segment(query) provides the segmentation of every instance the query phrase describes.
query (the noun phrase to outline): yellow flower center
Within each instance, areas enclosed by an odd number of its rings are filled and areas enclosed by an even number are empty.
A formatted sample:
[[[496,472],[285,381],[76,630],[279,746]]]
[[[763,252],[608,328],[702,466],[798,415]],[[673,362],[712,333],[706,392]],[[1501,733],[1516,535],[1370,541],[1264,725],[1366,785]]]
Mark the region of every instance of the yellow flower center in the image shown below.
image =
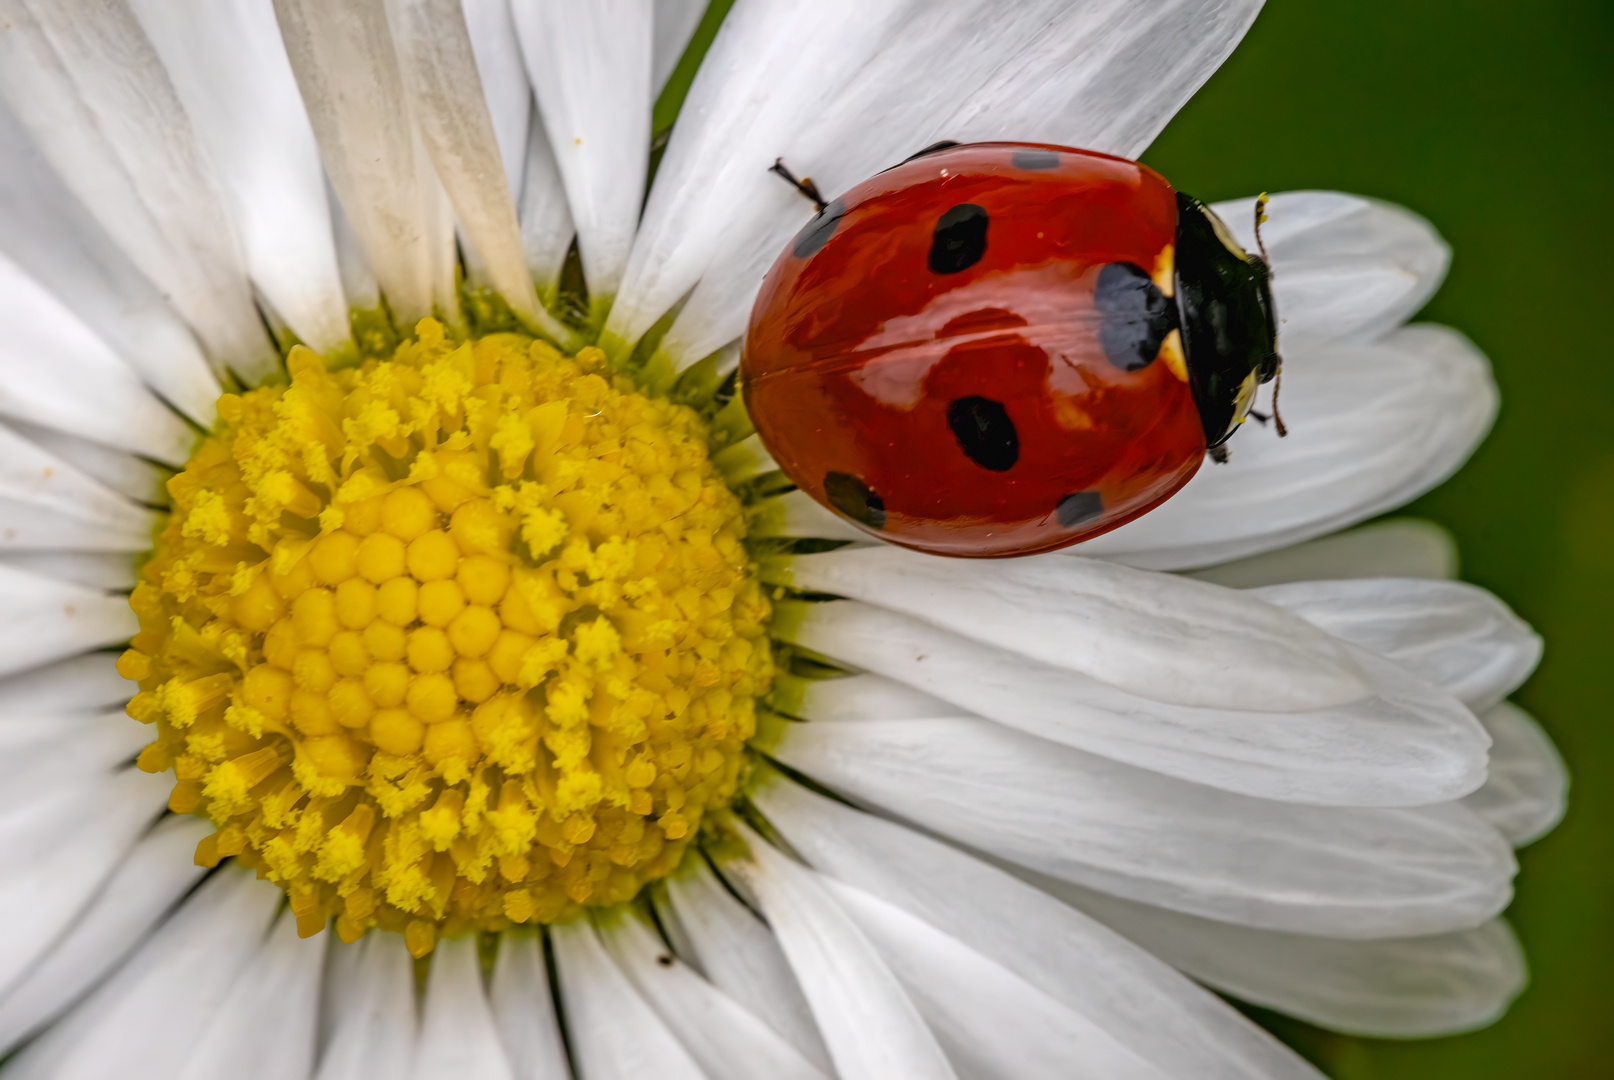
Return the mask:
[[[174,508],[130,600],[142,627],[118,668],[141,685],[128,712],[157,729],[139,767],[177,775],[169,806],[216,823],[196,854],[203,865],[231,856],[285,888],[305,935],[334,920],[348,942],[375,926],[405,932],[411,950],[422,956],[443,932],[558,919],[577,906],[619,903],[674,867],[704,816],[730,800],[773,668],[764,628],[769,603],[749,567],[741,506],[710,465],[705,427],[691,409],[640,393],[591,347],[570,358],[529,337],[504,333],[456,343],[428,318],[394,356],[335,371],[301,346],[288,357],[290,383],[221,397],[218,426],[168,485]]]

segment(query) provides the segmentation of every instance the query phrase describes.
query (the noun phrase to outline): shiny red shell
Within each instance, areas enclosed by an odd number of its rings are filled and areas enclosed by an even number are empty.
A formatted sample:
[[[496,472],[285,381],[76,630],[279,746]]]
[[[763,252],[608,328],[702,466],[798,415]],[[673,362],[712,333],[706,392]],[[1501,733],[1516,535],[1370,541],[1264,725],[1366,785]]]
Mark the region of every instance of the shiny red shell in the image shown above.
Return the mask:
[[[1178,210],[1172,188],[1158,174],[1136,162],[1061,147],[997,143],[960,146],[919,156],[853,187],[803,230],[767,274],[752,312],[741,367],[741,386],[751,418],[782,471],[804,492],[873,535],[918,550],[954,556],[995,557],[1050,551],[1115,528],[1159,504],[1186,483],[1202,462],[1207,445],[1175,331],[1153,359],[1130,371],[1108,358],[1098,336],[1104,318],[1094,304],[1098,274],[1111,263],[1141,268],[1169,297]],[[961,269],[938,249],[949,219],[984,226],[984,248]]]

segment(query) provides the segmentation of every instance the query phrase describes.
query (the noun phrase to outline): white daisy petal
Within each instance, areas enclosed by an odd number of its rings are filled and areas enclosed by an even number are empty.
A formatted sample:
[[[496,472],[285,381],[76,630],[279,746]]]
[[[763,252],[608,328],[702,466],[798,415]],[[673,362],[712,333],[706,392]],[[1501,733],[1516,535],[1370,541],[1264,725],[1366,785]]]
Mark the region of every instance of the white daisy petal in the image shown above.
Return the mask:
[[[549,299],[553,298],[576,230],[549,137],[538,112],[533,110],[526,152],[520,203],[520,218],[523,248],[529,271],[540,294]]]
[[[527,269],[512,195],[460,0],[397,0],[392,7],[404,82],[425,145],[442,183],[490,281],[528,327],[558,341],[567,340],[569,332],[540,307]]]
[[[192,856],[197,843],[212,831],[210,823],[188,815],[167,817],[136,844],[92,901],[76,913],[65,931],[50,944],[37,963],[0,997],[0,1053],[6,1053],[51,1020],[114,968],[206,870],[193,864]]]
[[[869,543],[870,537],[844,519],[826,509],[800,489],[793,489],[785,494],[762,500],[752,508],[748,537],[816,538],[847,541],[865,545]]]
[[[125,592],[137,585],[139,556],[128,553],[81,552],[24,552],[0,556],[0,563],[28,573],[54,578],[96,589]]]
[[[476,66],[499,149],[509,193],[521,192],[532,109],[532,92],[525,70],[512,18],[509,0],[462,0],[463,16],[474,53]]]
[[[139,1080],[166,1080],[177,1075],[228,994],[252,962],[283,893],[242,868],[226,867],[199,890],[119,970],[67,1016],[23,1050],[10,1062],[9,1073],[20,1080],[98,1080],[110,1076]]]
[[[347,302],[341,286],[320,159],[311,128],[281,42],[271,0],[231,0],[170,3],[165,0],[129,0],[157,51],[197,133],[215,165],[240,236],[249,275],[277,314],[305,344],[321,353],[349,341]]]
[[[1370,524],[1268,553],[1190,572],[1188,576],[1235,588],[1249,588],[1303,581],[1390,577],[1447,580],[1457,575],[1457,547],[1449,531],[1432,522],[1414,518],[1398,518]]]
[[[741,1002],[821,1070],[829,1074],[834,1069],[801,990],[775,937],[755,915],[729,892],[704,859],[690,858],[653,893],[657,914],[679,956],[735,1001]]]
[[[742,825],[736,825],[749,848],[749,858],[728,860],[723,866],[740,878],[757,898],[801,986],[841,1080],[878,1080],[899,1076],[916,1080],[927,1077],[951,1078],[956,1075],[940,1046],[891,970],[814,873],[778,851]]]
[[[274,370],[278,360],[253,302],[239,245],[212,161],[204,151],[166,71],[127,4],[77,0],[7,0],[2,8],[9,30],[0,41],[0,88],[64,183],[80,199],[129,257],[162,291],[196,331],[216,365],[227,366],[251,382]]]
[[[84,653],[56,663],[23,671],[0,680],[0,719],[15,713],[30,715],[65,714],[102,708],[121,707],[133,694],[135,687],[116,672],[114,654],[105,652]]]
[[[640,913],[624,911],[597,920],[600,937],[623,971],[713,1080],[751,1080],[762,1077],[796,1080],[823,1080],[827,1077],[761,1019],[684,964],[679,963]]]
[[[1395,204],[1336,192],[1301,191],[1278,193],[1270,198],[1261,234],[1273,268],[1272,290],[1280,321],[1280,350],[1343,338],[1373,338],[1388,332],[1414,315],[1436,292],[1450,263],[1450,249],[1428,221]],[[1254,197],[1215,204],[1211,207],[1248,251],[1255,252]]]
[[[827,786],[998,857],[1077,883],[1147,903],[1241,924],[1349,938],[1412,936],[1474,926],[1507,905],[1516,864],[1503,838],[1475,815],[1455,802],[1409,809],[1327,808],[1275,803],[1171,779],[1030,736],[1001,725],[967,719],[909,720],[847,724],[788,723],[770,754]]]
[[[99,442],[91,441],[53,429],[13,420],[5,424],[8,428],[115,491],[136,502],[150,505],[167,503],[168,499],[165,487],[168,470],[150,461]]]
[[[1099,919],[1195,979],[1242,1000],[1292,1015],[1329,1029],[1367,1037],[1422,1038],[1454,1034],[1484,1026],[1498,1019],[1523,988],[1527,977],[1523,953],[1505,920],[1495,918],[1472,929],[1439,935],[1374,941],[1347,941],[1234,926],[1133,903],[1045,878],[1035,882]]]
[[[582,6],[562,0],[520,0],[512,9],[528,71],[577,228],[579,251],[592,301],[598,303],[617,295],[640,215],[649,155],[653,0],[598,0]]]
[[[193,336],[159,291],[122,252],[98,222],[57,178],[7,104],[0,100],[0,144],[8,149],[0,163],[0,247],[31,276],[66,305],[166,399],[203,425],[211,423],[219,386]]]
[[[1484,437],[1495,415],[1498,399],[1486,359],[1467,339],[1451,329],[1423,324],[1404,327],[1375,343],[1350,342],[1311,346],[1285,355],[1280,405],[1290,433],[1285,440],[1250,424],[1230,443],[1231,459],[1226,465],[1205,464],[1188,484],[1160,508],[1109,533],[1065,550],[1072,554],[1099,556],[1154,569],[1178,569],[1210,565],[1294,544],[1374,516],[1429,490],[1456,470]]]
[[[1052,1078],[1071,1074],[1163,1080],[1164,1072],[1118,1043],[1103,1030],[1000,965],[903,910],[852,887],[830,880],[830,891],[885,958],[934,1031],[949,1056],[964,1075],[1013,1078]]]
[[[933,839],[827,799],[774,774],[754,789],[753,800],[790,844],[820,871],[908,912],[982,956],[989,958],[1090,1022],[1169,1075],[1224,1080],[1249,1078],[1315,1080],[1317,1074],[1302,1060],[1214,996],[1203,991],[1147,953],[1078,912],[1008,874]]]
[[[780,712],[806,720],[833,722],[868,720],[927,719],[941,717],[971,715],[968,711],[895,681],[878,675],[862,674],[837,678],[811,679],[783,673],[776,675],[769,694],[769,704]]]
[[[659,1017],[642,998],[603,947],[592,924],[582,918],[551,927],[551,940],[569,1041],[579,1080],[642,1080],[645,1076],[668,1080],[704,1080],[705,1074]]]
[[[127,641],[139,627],[125,597],[103,593],[0,565],[0,606],[8,615],[0,635],[0,645],[4,646],[0,661],[0,676],[9,675],[81,652]]]
[[[1257,588],[1251,593],[1299,615],[1334,636],[1381,655],[1414,674],[1449,691],[1478,711],[1489,708],[1525,681],[1541,658],[1543,640],[1499,599],[1485,589],[1459,582],[1381,578],[1338,581],[1301,582]]]
[[[234,1080],[308,1080],[314,1064],[319,988],[328,934],[320,934],[309,940],[299,939],[295,915],[285,910],[248,967],[236,981],[179,1076],[181,1080],[216,1080],[227,1075]]]
[[[314,0],[275,0],[275,8],[286,48],[333,189],[397,320],[408,326],[442,304],[451,315],[453,299],[442,294],[444,273],[452,277],[451,237],[446,247],[441,236],[438,183],[416,142],[383,0],[363,0],[334,6]]]
[[[442,939],[433,952],[412,1075],[415,1080],[515,1080],[484,992],[476,935]]]
[[[772,629],[776,637],[906,684],[953,704],[947,715],[963,710],[1050,740],[1173,777],[1259,798],[1327,806],[1410,806],[1456,799],[1483,784],[1488,739],[1469,711],[1453,696],[1364,651],[1346,653],[1352,664],[1370,680],[1371,693],[1342,705],[1275,713],[1258,708],[1201,708],[1148,699],[1085,675],[964,638],[899,614],[851,600],[806,604],[779,602]]]
[[[0,318],[8,329],[0,344],[0,415],[56,429],[161,461],[184,462],[195,438],[184,422],[146,389],[125,362],[70,311],[8,259],[0,255]],[[50,364],[39,364],[39,357],[50,357]]]
[[[151,511],[132,503],[73,466],[7,428],[0,425],[0,553],[16,550],[141,552],[150,549],[154,518]]]
[[[752,435],[712,455],[712,463],[719,469],[730,486],[734,486],[769,472],[777,471],[778,466],[757,434]]]
[[[124,770],[107,779],[52,821],[29,821],[30,837],[11,837],[0,851],[0,862],[7,868],[0,894],[0,916],[8,930],[0,942],[0,992],[12,988],[102,888],[153,820],[163,811],[171,784],[136,770]]]
[[[952,633],[1094,678],[1142,697],[1184,705],[1286,712],[1326,707],[1359,699],[1369,691],[1369,683],[1339,643],[1292,614],[1243,592],[1088,559],[1049,557],[989,561],[934,558],[884,545],[796,556],[763,568],[765,579],[809,592],[836,594],[904,614]]]
[[[345,987],[339,1015],[315,1074],[316,1080],[368,1080],[402,1078],[410,1075],[417,1029],[413,961],[399,934],[370,933],[353,947],[360,952],[351,972],[352,980]]]
[[[652,71],[651,87],[653,95],[659,95],[676,67],[700,23],[708,5],[708,0],[655,0],[653,27]]]
[[[1557,826],[1566,811],[1569,779],[1566,767],[1551,739],[1527,713],[1506,701],[1483,713],[1480,718],[1493,740],[1487,783],[1463,800],[1466,805],[1500,831],[1516,847],[1522,847],[1540,838]]]
[[[505,931],[501,936],[489,994],[491,1006],[515,1080],[570,1080],[570,1070],[558,1024],[540,937],[536,934]]]

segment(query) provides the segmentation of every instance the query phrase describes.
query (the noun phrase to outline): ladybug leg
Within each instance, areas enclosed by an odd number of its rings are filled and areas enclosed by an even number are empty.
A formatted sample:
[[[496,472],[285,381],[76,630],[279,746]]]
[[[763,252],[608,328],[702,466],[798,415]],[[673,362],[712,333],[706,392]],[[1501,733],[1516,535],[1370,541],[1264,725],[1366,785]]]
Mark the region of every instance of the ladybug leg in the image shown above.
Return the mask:
[[[1224,445],[1218,445],[1209,449],[1208,453],[1212,460],[1216,464],[1226,464],[1229,459],[1229,449]]]
[[[813,202],[817,211],[821,212],[826,209],[828,204],[811,178],[807,177],[799,179],[785,166],[780,157],[768,171],[778,175],[791,185],[804,197]]]

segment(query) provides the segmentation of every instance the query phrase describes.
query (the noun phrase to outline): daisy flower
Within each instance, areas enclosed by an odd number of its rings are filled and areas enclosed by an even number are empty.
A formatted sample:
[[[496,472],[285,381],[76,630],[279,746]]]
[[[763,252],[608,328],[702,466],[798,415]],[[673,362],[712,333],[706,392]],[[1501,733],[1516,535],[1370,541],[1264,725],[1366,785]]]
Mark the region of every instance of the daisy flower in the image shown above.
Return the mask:
[[[0,761],[0,1045],[6,1077],[490,1078],[1315,1077],[1313,1069],[1211,991],[1356,1034],[1427,1036],[1489,1023],[1524,985],[1524,960],[1505,922],[1517,847],[1551,828],[1563,808],[1565,772],[1541,729],[1504,699],[1533,669],[1541,643],[1498,599],[1458,581],[1446,535],[1416,520],[1357,526],[1441,482],[1483,438],[1498,404],[1485,359],[1455,330],[1405,323],[1440,284],[1448,251],[1427,223],[1401,208],[1327,191],[1278,194],[1267,208],[1290,438],[1253,426],[1161,509],[1073,550],[998,563],[931,558],[875,542],[783,482],[734,393],[739,344],[762,273],[813,211],[768,169],[781,157],[831,195],[941,139],[1039,141],[1136,157],[1238,43],[1259,0],[738,0],[731,7],[675,0],[0,0]],[[699,65],[668,139],[652,138],[653,105],[676,65]],[[1250,200],[1215,208],[1246,246],[1255,243]]]

